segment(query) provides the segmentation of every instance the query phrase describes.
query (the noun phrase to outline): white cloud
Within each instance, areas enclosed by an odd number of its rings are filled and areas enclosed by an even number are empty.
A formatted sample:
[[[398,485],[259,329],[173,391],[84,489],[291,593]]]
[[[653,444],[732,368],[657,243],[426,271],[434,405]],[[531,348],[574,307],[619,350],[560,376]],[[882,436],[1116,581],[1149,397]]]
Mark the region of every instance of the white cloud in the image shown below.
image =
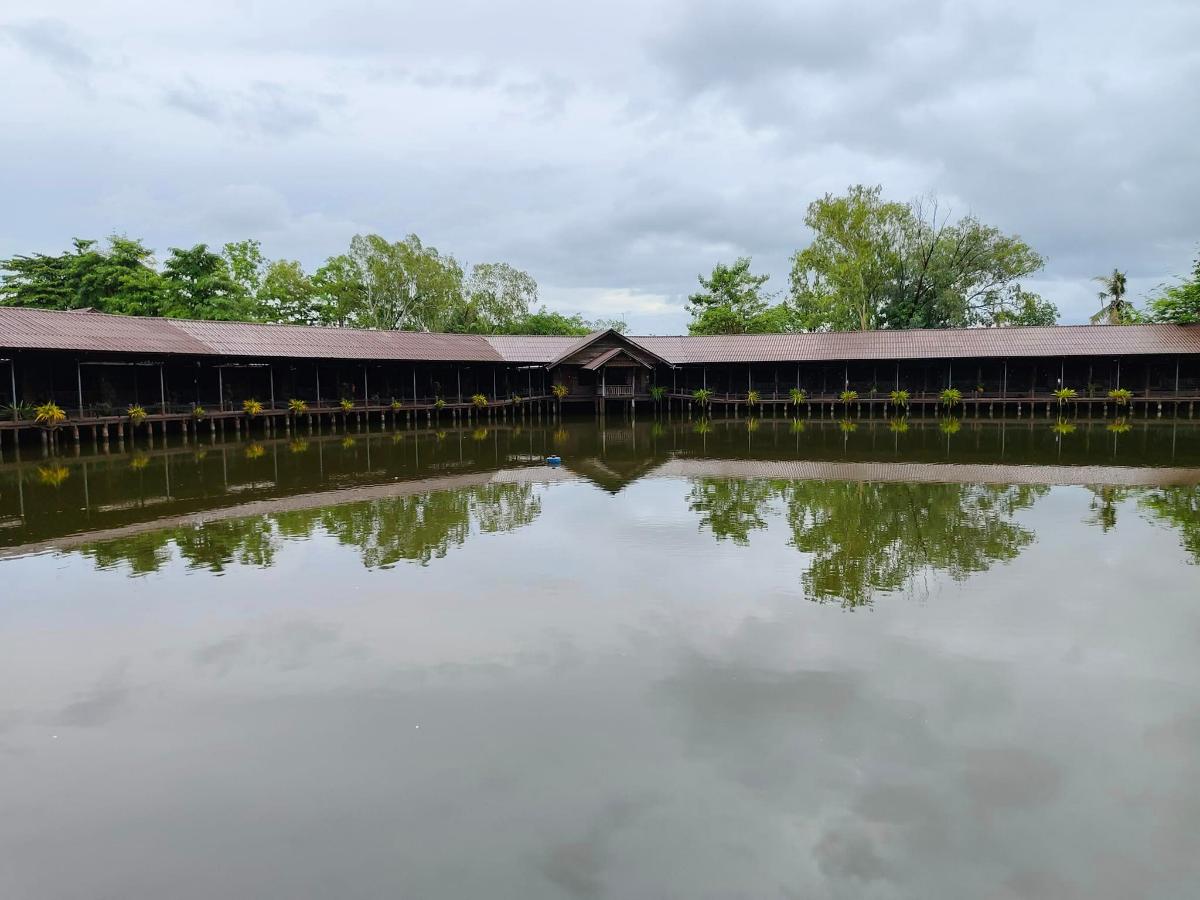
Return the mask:
[[[1193,160],[1200,104],[1199,6],[1147,0],[1134,17],[1119,3],[903,0],[887,2],[620,3],[583,7],[538,1],[515,6],[465,0],[421,7],[315,3],[105,4],[44,0],[34,15],[0,14],[0,93],[6,108],[6,142],[0,149],[0,184],[9,214],[0,226],[0,253],[55,250],[73,237],[117,230],[143,237],[157,248],[260,236],[269,252],[315,265],[365,228],[399,237],[410,232],[471,262],[503,259],[532,271],[550,303],[592,316],[626,315],[635,331],[682,327],[682,301],[716,260],[751,254],[777,290],[785,289],[789,253],[805,243],[804,207],[811,198],[854,182],[880,183],[897,200],[931,191],[1028,240],[1050,260],[1038,286],[1075,322],[1093,310],[1091,276],[1118,266],[1128,270],[1135,295],[1188,268],[1196,247],[1200,178]]]

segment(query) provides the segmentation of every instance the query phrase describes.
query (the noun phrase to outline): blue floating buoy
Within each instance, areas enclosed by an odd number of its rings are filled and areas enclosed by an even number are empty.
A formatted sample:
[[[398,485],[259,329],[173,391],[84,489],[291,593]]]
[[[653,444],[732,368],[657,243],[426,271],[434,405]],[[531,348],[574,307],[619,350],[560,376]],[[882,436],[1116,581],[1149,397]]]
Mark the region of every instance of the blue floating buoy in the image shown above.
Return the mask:
[[[560,465],[562,461],[560,456],[556,455],[551,455],[546,458],[546,462],[551,466],[556,466]]]

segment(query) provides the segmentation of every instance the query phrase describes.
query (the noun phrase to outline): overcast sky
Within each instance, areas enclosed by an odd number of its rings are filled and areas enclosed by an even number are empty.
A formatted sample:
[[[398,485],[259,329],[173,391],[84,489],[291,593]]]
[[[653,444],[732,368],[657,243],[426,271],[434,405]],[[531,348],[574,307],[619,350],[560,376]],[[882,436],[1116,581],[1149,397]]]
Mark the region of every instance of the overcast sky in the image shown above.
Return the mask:
[[[1050,261],[1034,287],[1059,305],[1065,322],[1082,321],[1099,306],[1091,276],[1119,267],[1128,271],[1134,299],[1190,267],[1200,236],[1200,7],[1198,0],[1047,2],[1043,0],[829,0],[713,2],[383,2],[77,2],[12,0],[0,9],[0,94],[5,121],[0,151],[0,253],[58,251],[74,236],[137,235],[155,248],[257,237],[270,257],[299,258],[308,268],[346,247],[353,233],[374,231],[396,239],[410,232],[468,263],[506,260],[533,273],[549,306],[592,316],[624,316],[639,333],[683,330],[683,300],[714,262],[750,254],[776,290],[785,290],[789,255],[808,241],[802,218],[809,200],[856,182],[880,183],[893,200],[935,191],[945,205],[1022,235]]]

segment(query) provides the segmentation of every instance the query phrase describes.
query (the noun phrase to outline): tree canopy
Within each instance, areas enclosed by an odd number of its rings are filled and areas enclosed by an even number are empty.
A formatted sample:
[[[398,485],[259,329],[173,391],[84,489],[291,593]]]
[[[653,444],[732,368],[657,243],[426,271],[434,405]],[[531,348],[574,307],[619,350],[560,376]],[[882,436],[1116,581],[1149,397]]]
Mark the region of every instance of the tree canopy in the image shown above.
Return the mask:
[[[935,200],[923,200],[905,204],[883,200],[881,187],[855,185],[843,196],[826,195],[809,205],[805,221],[815,236],[810,245],[793,255],[790,298],[798,326],[805,330],[865,330],[879,328],[936,328],[1022,324],[1053,324],[1057,318],[1055,306],[1020,287],[1020,280],[1042,269],[1045,260],[1018,236],[1008,234],[969,215],[955,221],[941,213]]]
[[[516,333],[574,335],[605,327],[624,329],[624,322],[600,320],[594,322],[538,307],[538,285],[531,275],[505,262],[478,263],[469,268],[411,234],[396,242],[372,233],[353,237],[347,252],[331,256],[310,275],[297,260],[268,260],[256,239],[228,242],[218,252],[201,243],[189,248],[170,248],[160,268],[152,250],[136,239],[113,235],[104,246],[93,240],[75,239],[71,249],[58,255],[19,255],[0,261],[0,304],[64,310],[90,308],[107,313],[203,319],[487,334]]]
[[[1190,277],[1173,286],[1161,288],[1158,293],[1150,298],[1148,305],[1148,314],[1155,321],[1183,324],[1200,323],[1200,253],[1198,253]]]
[[[730,265],[718,263],[709,277],[698,276],[702,290],[692,294],[688,300],[688,308],[693,317],[689,327],[690,333],[704,335],[765,333],[775,331],[787,330],[786,309],[781,306],[771,306],[769,302],[772,297],[763,290],[770,276],[753,274],[750,269],[751,259],[743,256]]]

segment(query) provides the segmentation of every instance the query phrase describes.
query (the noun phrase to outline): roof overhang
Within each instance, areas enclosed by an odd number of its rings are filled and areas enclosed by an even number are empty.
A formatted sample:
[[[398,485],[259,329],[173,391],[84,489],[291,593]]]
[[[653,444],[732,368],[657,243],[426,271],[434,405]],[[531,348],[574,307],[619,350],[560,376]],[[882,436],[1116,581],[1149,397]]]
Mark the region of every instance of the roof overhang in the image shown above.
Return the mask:
[[[622,356],[626,357],[635,363],[648,369],[653,369],[652,365],[644,360],[633,354],[624,348],[613,348],[581,366],[583,369],[589,371],[595,371],[611,362],[618,357]]]

